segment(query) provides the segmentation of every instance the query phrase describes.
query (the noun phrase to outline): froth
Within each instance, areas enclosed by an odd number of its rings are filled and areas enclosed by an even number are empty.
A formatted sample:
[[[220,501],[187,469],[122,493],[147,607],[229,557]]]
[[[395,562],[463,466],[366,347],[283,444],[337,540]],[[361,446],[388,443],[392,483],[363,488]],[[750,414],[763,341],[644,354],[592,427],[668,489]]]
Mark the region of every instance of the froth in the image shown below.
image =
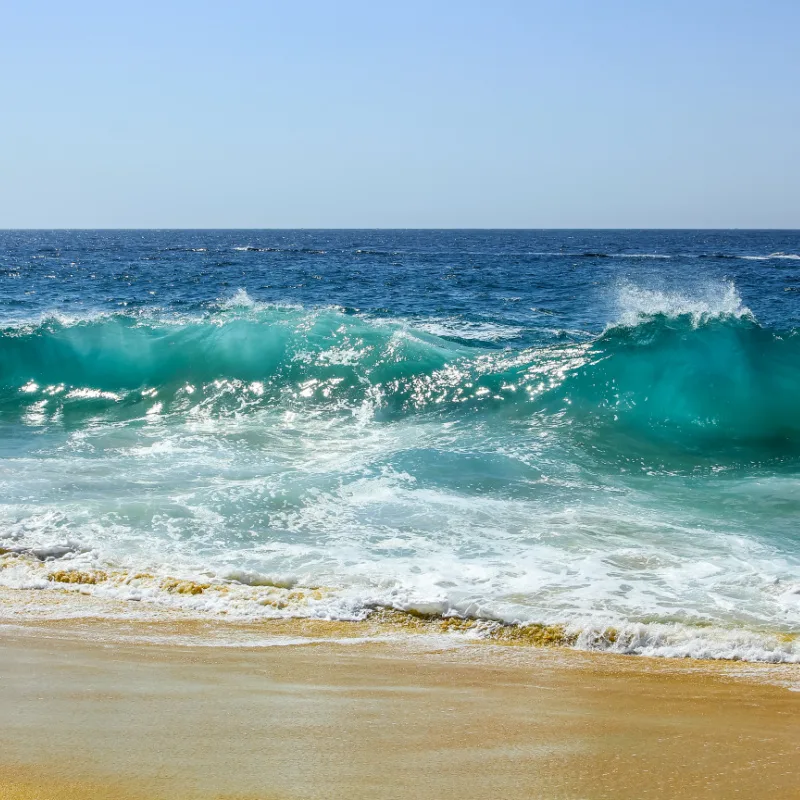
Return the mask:
[[[470,640],[538,646],[559,646],[585,650],[655,657],[730,660],[775,663],[800,663],[800,641],[796,635],[776,631],[674,623],[634,623],[582,616],[568,621],[507,621],[461,613],[443,602],[398,603],[387,594],[356,595],[343,589],[297,586],[292,579],[263,577],[252,573],[229,574],[226,578],[204,574],[175,578],[166,573],[93,566],[89,559],[41,559],[25,553],[0,555],[0,588],[37,591],[36,600],[27,591],[4,595],[0,622],[8,623],[20,618],[56,619],[90,617],[162,620],[178,613],[181,619],[217,619],[233,622],[301,619],[345,623],[368,622],[375,625],[372,635],[380,636],[387,629],[408,634],[447,634],[466,644]],[[261,645],[281,643],[267,639]]]
[[[507,325],[489,322],[475,322],[467,321],[456,318],[432,318],[424,321],[415,321],[410,323],[412,328],[442,338],[494,342],[517,339],[523,334],[524,329],[518,326]]]
[[[230,298],[221,302],[222,308],[253,308],[256,306],[256,302],[249,295],[245,289],[239,288]]]
[[[714,318],[740,318],[753,315],[751,311],[743,303],[736,286],[731,282],[698,285],[691,293],[648,288],[625,282],[618,287],[617,299],[618,321],[624,325],[637,325],[640,321],[659,316],[676,317],[690,317],[695,325]]]

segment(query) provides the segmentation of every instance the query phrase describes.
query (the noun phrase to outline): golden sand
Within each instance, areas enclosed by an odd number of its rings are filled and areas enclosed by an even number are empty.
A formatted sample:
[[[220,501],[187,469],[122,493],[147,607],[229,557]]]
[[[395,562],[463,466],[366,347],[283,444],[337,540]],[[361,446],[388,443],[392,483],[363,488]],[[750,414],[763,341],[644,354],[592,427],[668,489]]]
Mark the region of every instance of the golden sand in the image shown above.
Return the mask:
[[[385,618],[379,625],[291,621],[254,626],[194,621],[47,620],[0,629],[0,800],[187,798],[343,799],[496,800],[628,798],[797,798],[800,757],[800,693],[787,690],[785,683],[800,683],[799,668],[650,659],[582,653],[559,647],[523,647],[494,642],[454,645],[455,638],[431,634],[431,621]],[[254,647],[209,646],[217,642],[252,641],[257,632],[265,643],[300,637],[306,644]],[[555,633],[531,631],[530,641],[548,644]],[[404,634],[393,641],[375,641],[389,630]]]

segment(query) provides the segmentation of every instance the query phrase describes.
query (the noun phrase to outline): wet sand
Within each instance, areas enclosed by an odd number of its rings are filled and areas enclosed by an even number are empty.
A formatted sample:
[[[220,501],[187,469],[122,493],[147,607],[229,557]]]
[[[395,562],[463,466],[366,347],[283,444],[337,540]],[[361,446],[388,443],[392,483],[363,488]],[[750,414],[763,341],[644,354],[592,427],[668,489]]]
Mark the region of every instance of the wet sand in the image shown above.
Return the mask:
[[[236,635],[236,626],[65,620],[0,626],[0,798],[35,800],[91,798],[320,798],[519,799],[542,798],[800,798],[800,693],[786,688],[800,679],[798,668],[663,660],[581,653],[563,649],[451,643],[453,637],[410,636],[400,641],[307,639],[305,644],[253,647],[207,646]],[[318,637],[326,632],[321,624],[309,633]],[[286,637],[291,625],[270,632]],[[310,629],[295,626],[302,637]]]

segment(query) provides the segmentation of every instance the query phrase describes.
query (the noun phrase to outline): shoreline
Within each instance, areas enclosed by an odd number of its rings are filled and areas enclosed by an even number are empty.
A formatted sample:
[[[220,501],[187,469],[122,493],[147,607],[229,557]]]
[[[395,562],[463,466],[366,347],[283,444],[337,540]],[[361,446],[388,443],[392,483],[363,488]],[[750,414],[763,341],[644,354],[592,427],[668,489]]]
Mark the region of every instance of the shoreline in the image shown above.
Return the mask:
[[[797,797],[795,766],[800,755],[800,691],[799,666],[664,659],[585,652],[559,647],[512,646],[430,634],[344,636],[351,624],[308,622],[251,625],[164,617],[159,620],[93,618],[5,621],[0,635],[0,800],[191,798],[289,799],[476,798],[598,798]]]
[[[566,647],[581,651],[649,657],[775,664],[800,664],[800,634],[795,630],[739,627],[681,621],[616,622],[588,619],[570,623],[558,620],[505,622],[493,617],[484,618],[387,606],[364,607],[342,615],[320,603],[337,591],[328,587],[307,587],[286,582],[248,584],[232,580],[189,578],[114,570],[78,569],[24,554],[0,549],[0,573],[9,572],[0,588],[0,625],[5,620],[104,618],[112,620],[172,621],[224,626],[265,631],[272,635],[275,629],[302,629],[333,628],[336,636],[373,637],[413,634],[445,635],[509,645]]]

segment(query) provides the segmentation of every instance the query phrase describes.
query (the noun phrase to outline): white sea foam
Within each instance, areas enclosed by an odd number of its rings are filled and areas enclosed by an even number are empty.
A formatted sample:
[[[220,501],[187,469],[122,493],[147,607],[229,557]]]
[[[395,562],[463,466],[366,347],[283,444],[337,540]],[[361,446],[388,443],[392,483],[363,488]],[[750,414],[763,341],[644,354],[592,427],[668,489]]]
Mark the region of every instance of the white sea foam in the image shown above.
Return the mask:
[[[641,623],[625,623],[609,634],[609,629],[590,624],[578,630],[576,648],[626,654],[633,654],[657,657],[729,660],[775,663],[800,663],[800,647],[795,639],[779,634],[739,629],[709,628],[675,624]]]
[[[90,311],[79,314],[72,314],[55,311],[15,318],[11,317],[4,318],[2,328],[9,330],[14,330],[20,334],[24,334],[44,325],[52,324],[64,327],[70,327],[82,324],[97,322],[112,318],[113,314],[105,311]]]
[[[695,324],[719,317],[728,317],[739,318],[752,316],[752,312],[744,305],[736,287],[731,281],[696,285],[689,294],[684,290],[674,291],[648,288],[625,282],[618,285],[616,303],[619,322],[624,325],[635,325],[644,319],[660,315],[671,317],[689,316]]]
[[[255,307],[256,303],[249,295],[245,289],[239,288],[229,299],[222,302],[221,304],[223,308],[251,308]]]
[[[271,303],[259,301],[252,298],[244,288],[238,288],[230,297],[221,299],[217,301],[217,307],[222,310],[227,311],[241,311],[245,312],[256,311],[262,311],[272,309],[283,310],[294,310],[301,311],[306,310],[304,306],[297,304],[282,302]],[[313,309],[308,312],[312,313]]]
[[[662,259],[669,260],[673,258],[672,255],[652,253],[627,253],[625,254],[612,254],[612,257],[623,258],[632,258],[655,259]]]
[[[12,588],[60,590],[111,601],[134,601],[156,614],[161,607],[192,615],[244,620],[297,617],[359,621],[379,607],[446,616],[455,615],[486,620],[488,625],[537,623],[566,625],[577,647],[650,655],[794,662],[800,660],[800,642],[780,633],[800,630],[796,561],[778,556],[766,542],[670,523],[613,493],[608,506],[546,507],[536,502],[478,496],[428,487],[411,473],[388,468],[370,478],[364,474],[377,453],[425,452],[431,441],[426,431],[370,426],[337,431],[321,421],[328,431],[290,478],[268,467],[231,469],[230,456],[216,445],[156,451],[125,462],[129,481],[173,482],[164,496],[149,499],[155,514],[133,496],[117,496],[103,511],[94,504],[55,504],[51,510],[37,513],[21,504],[2,511],[0,542],[8,552],[0,557],[0,585]],[[262,427],[288,464],[299,457],[306,443],[291,444],[294,423],[277,427],[275,421]],[[94,583],[51,580],[52,573],[104,573]],[[302,502],[291,502],[294,482],[310,487]],[[67,468],[77,487],[92,479],[83,470]],[[272,532],[266,538],[246,522],[262,518]],[[195,481],[216,475],[204,489],[195,489],[181,474]],[[551,479],[541,483],[536,492],[559,491]],[[325,486],[325,475],[342,475],[338,486]],[[243,427],[227,434],[241,442]],[[305,437],[315,435],[305,421]],[[276,506],[269,498],[284,497]]]
[[[206,574],[179,577],[113,569],[98,572],[89,559],[40,560],[22,555],[0,557],[0,587],[55,592],[66,598],[88,595],[98,601],[112,604],[102,607],[44,600],[37,604],[36,616],[52,619],[101,616],[158,619],[163,612],[179,612],[182,618],[215,618],[244,622],[271,619],[302,618],[324,620],[358,621],[366,619],[374,609],[387,608],[412,612],[417,615],[464,616],[463,602],[455,607],[443,599],[411,602],[389,586],[358,594],[350,590],[298,586],[290,579],[241,574],[242,582],[231,576],[224,578]],[[610,616],[595,618],[554,614],[549,618],[516,619],[513,624],[524,625],[529,622],[563,626],[565,640],[577,649],[656,657],[731,660],[773,663],[800,663],[800,644],[797,639],[780,633],[740,628],[673,623],[633,623]],[[31,616],[32,607],[30,597],[5,596],[0,621]],[[491,639],[507,622],[478,618],[475,625],[459,634],[468,639]],[[128,611],[113,604],[136,602],[136,609]],[[480,611],[473,602],[466,611]]]
[[[441,318],[433,318],[423,321],[406,321],[397,320],[403,324],[408,324],[414,329],[445,338],[450,337],[468,340],[494,342],[512,340],[520,337],[524,332],[524,328],[496,323],[468,321],[453,317],[443,317]]]

